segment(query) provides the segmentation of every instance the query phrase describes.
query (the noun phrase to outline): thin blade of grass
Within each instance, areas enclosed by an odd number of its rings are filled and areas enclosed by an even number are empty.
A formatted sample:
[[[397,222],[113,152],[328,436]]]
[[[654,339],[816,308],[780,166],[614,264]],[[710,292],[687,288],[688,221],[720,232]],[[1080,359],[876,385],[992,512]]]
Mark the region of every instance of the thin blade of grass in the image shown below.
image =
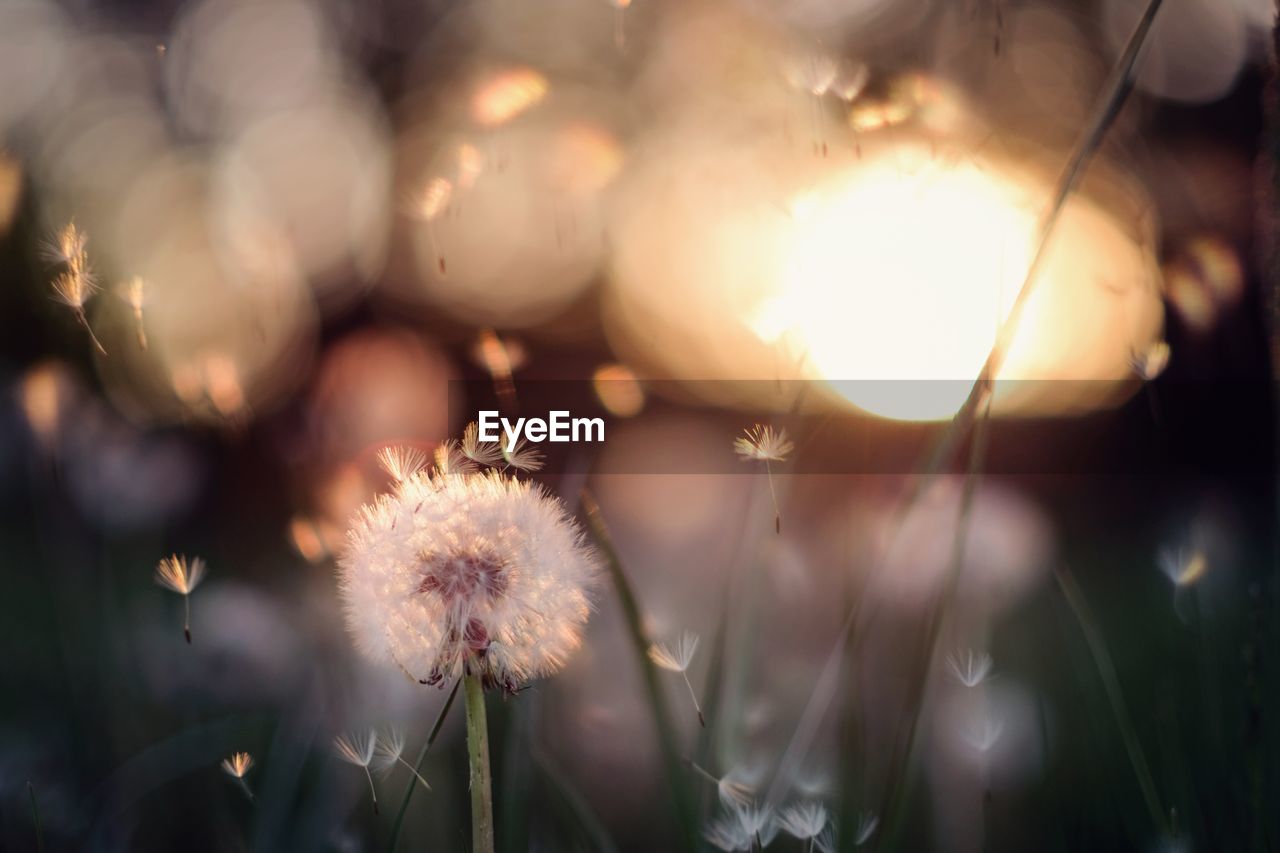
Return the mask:
[[[1031,263],[1008,316],[999,328],[996,341],[963,405],[933,445],[921,469],[895,512],[888,541],[894,540],[907,514],[948,463],[974,424],[982,402],[993,385],[995,376],[1003,360],[1005,347],[1012,336],[1049,240],[1068,198],[1074,193],[1088,165],[1101,146],[1103,139],[1131,91],[1133,73],[1162,0],[1148,0],[1148,4],[1103,90],[1103,95],[1059,180],[1053,200],[1042,222]],[[784,754],[783,762],[797,762],[807,753],[818,724],[834,698],[839,669],[845,650],[847,633],[856,627],[851,613],[845,621],[802,716],[800,724]],[[879,560],[873,567],[873,573],[879,570]],[[769,803],[777,792],[771,789]]]
[[[437,738],[457,695],[462,679],[458,679],[454,684],[445,703],[438,714],[426,741],[420,750],[414,765],[415,774],[410,776],[398,811],[393,826],[391,839],[388,849],[390,853],[395,853],[401,833],[403,822],[417,782],[416,774],[420,774],[429,750]]]
[[[893,849],[912,789],[915,754],[920,722],[928,690],[930,675],[933,670],[938,641],[962,579],[972,511],[977,484],[984,466],[988,434],[990,397],[988,396],[974,433],[967,474],[962,489],[946,581],[930,619],[920,661],[913,678],[907,703],[909,719],[905,746],[892,766],[883,806],[884,827],[880,845],[882,849]]]
[[[682,764],[669,711],[656,668],[648,654],[651,642],[645,631],[638,603],[594,497],[584,489],[581,499],[589,530],[605,558],[607,567],[626,620],[632,645],[644,682],[661,750],[671,795],[682,831],[679,837],[683,849],[694,849],[697,826],[687,782],[682,771]]]
[[[45,848],[44,843],[42,825],[33,783],[28,780],[27,784],[36,836],[37,848],[38,853],[44,853]]]
[[[1101,681],[1144,800],[1154,824],[1172,837],[1172,830],[1161,807],[1155,784],[1125,702],[1115,667],[1101,632],[1082,592],[1069,569],[1064,564],[1055,567],[1055,578],[1082,631]]]
[[[531,744],[530,753],[534,763],[542,773],[551,788],[572,814],[579,827],[591,843],[591,847],[599,853],[618,853],[618,849],[606,829],[585,798],[542,748],[535,744]]]

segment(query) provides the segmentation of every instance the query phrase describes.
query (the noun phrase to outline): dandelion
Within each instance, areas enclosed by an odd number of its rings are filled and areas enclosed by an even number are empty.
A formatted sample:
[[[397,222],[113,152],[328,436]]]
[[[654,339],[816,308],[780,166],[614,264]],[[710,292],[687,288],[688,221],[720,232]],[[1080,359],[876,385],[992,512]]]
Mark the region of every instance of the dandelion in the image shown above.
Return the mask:
[[[389,770],[397,763],[401,764],[408,769],[428,791],[431,787],[415,768],[401,757],[406,743],[405,735],[402,731],[393,729],[376,734],[376,754],[380,769]]]
[[[86,250],[87,237],[72,221],[58,231],[45,247],[45,255],[52,263],[63,266],[65,270],[54,278],[52,285],[55,300],[69,307],[73,312],[78,322],[84,327],[92,342],[101,354],[106,355],[106,351],[89,325],[84,306],[98,289],[97,280],[90,266]]]
[[[771,426],[758,424],[746,431],[744,436],[737,438],[734,443],[734,451],[746,461],[762,461],[765,465],[770,490],[775,510],[775,531],[780,535],[780,512],[776,492],[772,477],[771,462],[783,462],[795,447],[784,429],[775,429]]]
[[[957,654],[948,655],[947,662],[948,669],[954,678],[961,684],[969,688],[974,688],[987,679],[993,667],[993,659],[988,653],[976,653],[970,649]]]
[[[782,829],[799,840],[808,842],[807,849],[812,852],[816,840],[828,825],[828,815],[825,806],[816,802],[805,802],[789,807],[779,815],[778,821]]]
[[[683,631],[673,648],[661,643],[653,643],[648,650],[649,657],[654,664],[661,668],[681,675],[687,687],[701,726],[705,728],[705,719],[695,692],[687,675],[687,671],[695,655],[700,639],[698,635],[689,631]]]
[[[204,579],[206,567],[205,562],[199,558],[194,558],[189,561],[185,556],[173,555],[161,560],[156,567],[155,581],[163,587],[183,596],[185,610],[184,633],[187,644],[192,644],[190,624],[190,595]]]
[[[237,752],[222,760],[221,765],[222,770],[236,781],[250,801],[254,801],[254,796],[244,777],[254,765],[254,760],[250,754],[245,752]]]
[[[450,439],[439,445],[434,453],[434,464],[436,473],[441,476],[464,476],[477,472],[478,466],[463,451],[460,445],[456,440]]]
[[[747,806],[751,804],[754,792],[752,788],[745,784],[732,780],[728,774],[719,778],[691,760],[685,760],[689,767],[701,777],[715,786],[721,803],[726,807]]]
[[[373,811],[375,815],[380,814],[373,780],[370,768],[373,762],[377,745],[377,733],[371,729],[367,732],[340,735],[334,738],[334,747],[337,754],[341,759],[364,770],[370,788]]]
[[[144,350],[148,349],[148,343],[143,318],[143,311],[145,296],[145,282],[140,276],[134,276],[120,287],[119,292],[120,297],[130,306],[134,317],[137,339],[140,347]]]
[[[428,457],[425,452],[417,448],[398,446],[388,446],[380,449],[377,454],[377,459],[381,467],[397,482],[402,482],[409,479],[424,469],[428,461]]]
[[[819,150],[824,158],[828,152],[828,147],[826,142],[821,97],[827,93],[837,78],[838,66],[836,60],[830,55],[820,50],[813,50],[795,58],[785,67],[785,75],[790,85],[811,95],[810,106],[814,132],[813,147],[815,155]]]
[[[394,662],[404,670],[425,673],[419,680],[431,686],[462,677],[470,748],[474,851],[487,853],[494,847],[484,697],[486,687],[515,693],[525,681],[557,672],[582,643],[582,630],[590,610],[590,589],[602,563],[560,501],[539,487],[494,470],[463,476],[446,476],[437,471],[407,479],[358,513],[339,561],[340,587],[348,628],[361,650],[374,661]]]
[[[1162,340],[1153,343],[1144,351],[1133,350],[1130,354],[1130,365],[1134,373],[1142,380],[1148,382],[1152,381],[1162,374],[1170,361],[1171,351],[1169,344]]]

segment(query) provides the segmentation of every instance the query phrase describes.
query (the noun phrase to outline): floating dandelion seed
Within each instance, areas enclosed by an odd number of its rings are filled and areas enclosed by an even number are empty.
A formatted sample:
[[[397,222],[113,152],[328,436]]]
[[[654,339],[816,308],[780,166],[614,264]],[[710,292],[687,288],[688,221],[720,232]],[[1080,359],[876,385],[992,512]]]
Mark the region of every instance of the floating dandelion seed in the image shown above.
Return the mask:
[[[513,378],[513,372],[523,365],[527,357],[524,347],[518,340],[501,338],[491,329],[482,329],[472,350],[473,359],[489,373],[493,381],[496,393],[504,406],[514,409],[518,406]]]
[[[447,207],[452,196],[453,185],[450,181],[440,176],[431,179],[418,191],[410,196],[406,206],[406,211],[412,218],[422,221],[425,225],[432,252],[435,256],[440,274],[444,275],[447,270],[446,260],[440,249],[438,239],[435,231],[434,222]]]
[[[509,467],[528,472],[534,472],[540,470],[544,463],[544,455],[521,437],[509,451],[504,445],[501,450],[503,460]]]
[[[695,692],[687,675],[687,671],[696,653],[700,640],[698,635],[689,631],[683,631],[673,648],[661,643],[653,643],[647,653],[654,664],[669,671],[679,673],[686,684],[701,726],[705,728],[705,719]]]
[[[715,786],[721,803],[726,807],[747,806],[751,804],[754,793],[753,789],[748,785],[732,780],[728,773],[723,777],[717,777],[696,763],[691,760],[685,760],[689,767],[701,777]]]
[[[822,98],[830,89],[837,77],[838,65],[835,59],[824,52],[815,50],[793,60],[785,69],[787,80],[792,86],[809,94],[809,104],[813,129],[813,149],[815,154],[820,152],[823,157],[827,156],[828,150],[825,134]]]
[[[377,453],[377,458],[380,465],[396,482],[402,482],[409,479],[424,469],[428,462],[428,455],[423,451],[417,448],[398,446],[388,446],[380,449]]]
[[[189,561],[185,556],[173,555],[160,560],[156,568],[155,581],[163,587],[183,596],[185,610],[184,633],[187,644],[193,643],[190,625],[190,595],[204,579],[206,567],[205,562],[199,558],[194,558]]]
[[[377,733],[372,729],[367,732],[345,734],[335,737],[333,742],[336,753],[343,760],[363,769],[367,778],[371,793],[372,808],[375,815],[380,814],[373,780],[370,768],[374,758],[377,745]]]
[[[475,473],[478,469],[477,464],[464,453],[460,445],[456,440],[450,439],[440,445],[434,453],[434,464],[436,473],[441,476],[463,476]]]
[[[244,777],[254,765],[254,760],[250,754],[245,752],[236,752],[221,762],[221,767],[224,772],[235,779],[249,800],[253,802],[254,796]]]
[[[731,807],[726,813],[712,823],[703,834],[709,843],[724,851],[749,850],[756,846],[763,847],[771,843],[779,829],[772,810],[749,805]]]
[[[477,465],[487,467],[496,467],[503,464],[503,454],[499,442],[482,442],[479,438],[478,426],[477,422],[470,422],[464,430],[460,451],[464,457]]]
[[[1209,567],[1208,556],[1202,548],[1181,546],[1183,547],[1168,547],[1161,550],[1157,557],[1158,564],[1163,574],[1179,589],[1191,586],[1205,576]]]
[[[879,820],[878,816],[871,812],[863,812],[859,814],[855,830],[854,838],[855,846],[861,846],[865,844],[875,832],[879,824]]]
[[[823,804],[815,802],[805,802],[789,807],[780,813],[778,821],[782,829],[794,837],[802,841],[808,841],[808,850],[812,851],[816,840],[828,825],[828,812]]]
[[[134,316],[137,339],[140,347],[144,350],[148,349],[148,344],[143,317],[143,311],[145,295],[145,282],[140,276],[134,276],[120,287],[119,295],[130,307]]]
[[[472,188],[485,169],[483,156],[477,147],[469,143],[461,143],[457,149],[457,184],[459,189],[466,190]]]
[[[381,769],[390,770],[397,762],[407,768],[428,791],[431,787],[412,765],[405,761],[402,756],[406,741],[404,732],[394,729],[376,734],[376,755]]]
[[[87,246],[87,236],[72,221],[56,232],[52,238],[45,242],[43,249],[44,256],[51,264],[62,264],[70,267],[78,264],[84,260]]]
[[[55,299],[73,310],[77,320],[84,328],[98,351],[105,356],[107,352],[90,327],[84,309],[87,301],[98,289],[96,278],[90,266],[86,250],[87,237],[72,221],[55,234],[45,247],[45,255],[53,263],[65,266],[65,271],[56,276],[52,283]]]
[[[831,91],[846,105],[846,109],[850,110],[853,104],[865,89],[870,79],[870,73],[866,64],[861,62],[855,63],[846,62],[841,65],[836,77],[831,86]],[[850,129],[853,137],[856,156],[861,156],[861,149],[858,137],[857,128],[850,124]]]
[[[957,654],[948,655],[947,666],[953,677],[961,684],[969,688],[974,688],[987,679],[993,667],[993,658],[985,652],[978,653],[970,649]]]
[[[1135,374],[1144,381],[1152,381],[1162,374],[1170,361],[1171,351],[1169,344],[1164,341],[1155,341],[1144,351],[1133,350],[1130,355],[1130,365]]]
[[[745,435],[736,439],[734,443],[734,451],[746,461],[761,461],[765,463],[768,482],[775,510],[775,531],[780,535],[780,511],[772,476],[771,463],[784,461],[794,448],[784,428],[776,430],[770,425],[757,425],[745,431]]]

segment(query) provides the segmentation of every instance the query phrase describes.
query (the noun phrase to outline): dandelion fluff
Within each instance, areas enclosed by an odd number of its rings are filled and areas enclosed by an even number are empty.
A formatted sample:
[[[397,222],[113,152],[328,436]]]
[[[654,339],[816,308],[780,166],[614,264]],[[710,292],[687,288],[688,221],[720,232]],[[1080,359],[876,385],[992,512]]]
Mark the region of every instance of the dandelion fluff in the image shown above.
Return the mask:
[[[348,627],[362,651],[374,661],[394,662],[429,685],[462,675],[464,662],[478,668],[486,684],[514,691],[525,681],[557,672],[580,644],[590,605],[589,590],[601,563],[559,501],[534,485],[492,471],[466,476],[421,472],[397,484],[395,491],[362,508],[355,520],[340,562],[340,584]]]

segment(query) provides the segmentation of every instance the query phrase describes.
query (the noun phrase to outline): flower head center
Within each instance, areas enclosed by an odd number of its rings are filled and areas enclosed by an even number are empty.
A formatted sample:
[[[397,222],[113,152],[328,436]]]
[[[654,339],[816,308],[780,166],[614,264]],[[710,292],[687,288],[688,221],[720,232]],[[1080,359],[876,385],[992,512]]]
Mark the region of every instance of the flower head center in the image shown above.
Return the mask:
[[[497,600],[506,592],[509,582],[506,563],[491,547],[482,544],[471,548],[452,548],[442,551],[424,551],[419,556],[422,573],[422,579],[417,589],[418,594],[437,594],[445,604],[472,602],[481,597],[489,601]]]

